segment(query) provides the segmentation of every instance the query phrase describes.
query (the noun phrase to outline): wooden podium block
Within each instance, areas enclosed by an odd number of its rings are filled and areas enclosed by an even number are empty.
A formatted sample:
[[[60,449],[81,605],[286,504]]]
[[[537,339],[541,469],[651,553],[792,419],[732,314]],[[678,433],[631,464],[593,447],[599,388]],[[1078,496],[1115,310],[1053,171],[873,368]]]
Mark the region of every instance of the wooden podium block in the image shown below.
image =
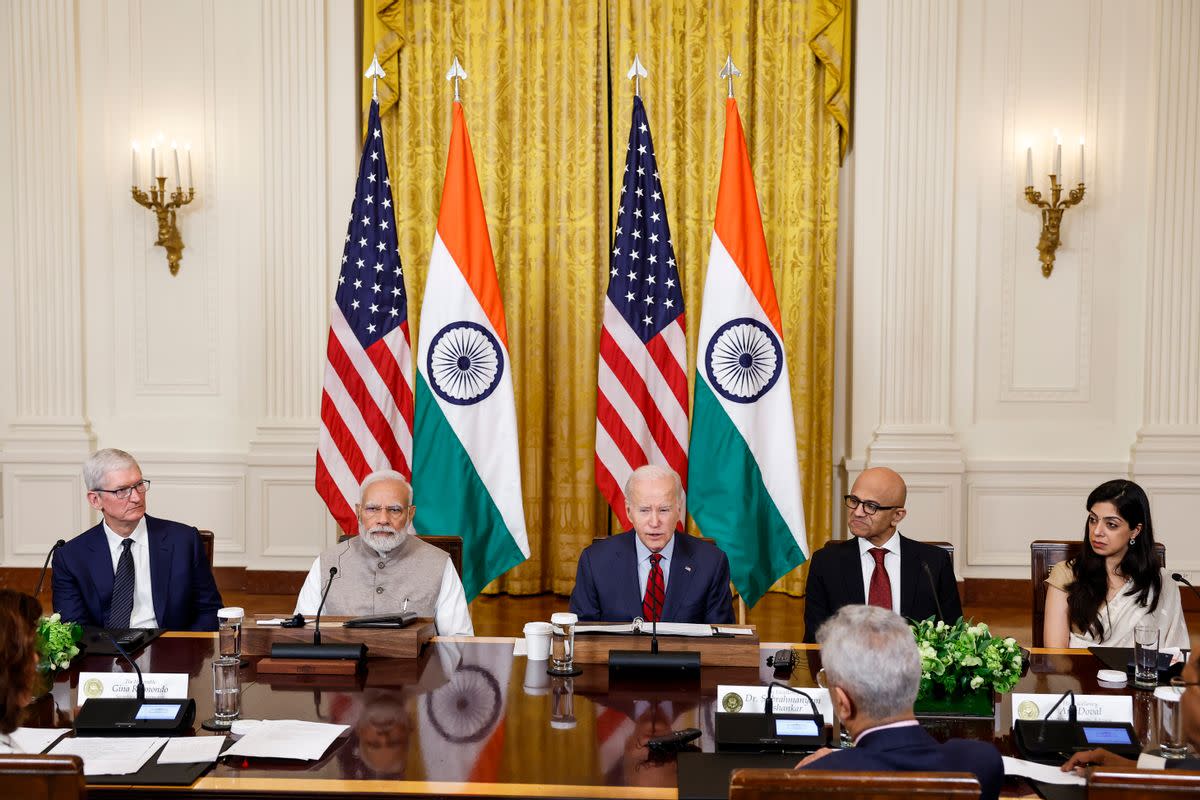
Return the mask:
[[[322,616],[320,629],[322,644],[366,644],[368,658],[384,658],[415,659],[420,655],[424,646],[435,634],[434,620],[427,618],[419,618],[405,628],[343,628],[342,623],[352,617],[344,616]],[[256,624],[259,619],[270,619],[290,616],[284,615],[257,615],[242,626],[242,655],[247,656],[270,656],[271,645],[277,642],[312,644],[314,627],[311,623],[302,628],[282,628],[276,625],[266,626]]]
[[[669,636],[658,636],[659,651],[691,651],[700,653],[702,668],[718,666],[743,667],[758,667],[761,661],[760,642],[753,625],[737,626],[730,625],[720,627],[747,629],[752,632],[747,635],[703,637]],[[647,634],[624,634],[612,635],[593,633],[576,634],[574,660],[578,664],[607,664],[609,650],[650,650],[651,636]]]

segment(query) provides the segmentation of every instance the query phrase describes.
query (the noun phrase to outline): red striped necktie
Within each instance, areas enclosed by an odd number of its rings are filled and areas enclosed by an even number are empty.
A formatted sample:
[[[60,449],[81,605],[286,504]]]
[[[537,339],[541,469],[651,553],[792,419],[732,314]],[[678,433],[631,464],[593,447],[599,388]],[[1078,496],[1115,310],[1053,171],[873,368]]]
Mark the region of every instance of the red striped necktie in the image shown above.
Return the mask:
[[[665,595],[664,574],[660,563],[663,557],[660,553],[654,553],[650,555],[651,567],[647,582],[643,605],[643,619],[648,622],[660,621]]]
[[[870,580],[869,587],[868,605],[880,607],[890,611],[893,607],[892,600],[892,589],[889,576],[884,565],[884,558],[888,551],[882,548],[872,548],[867,551],[875,560],[875,566]]]

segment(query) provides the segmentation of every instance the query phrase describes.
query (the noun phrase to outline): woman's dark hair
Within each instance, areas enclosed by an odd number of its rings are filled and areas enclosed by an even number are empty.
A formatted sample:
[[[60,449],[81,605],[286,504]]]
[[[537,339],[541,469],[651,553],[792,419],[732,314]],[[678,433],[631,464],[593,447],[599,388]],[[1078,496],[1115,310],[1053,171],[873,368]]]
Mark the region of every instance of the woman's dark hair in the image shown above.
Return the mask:
[[[1141,529],[1131,541],[1119,565],[1120,574],[1132,580],[1133,585],[1126,594],[1137,597],[1138,604],[1152,612],[1156,609],[1161,592],[1161,576],[1156,554],[1149,502],[1144,490],[1137,484],[1128,480],[1118,479],[1103,483],[1090,493],[1085,507],[1090,511],[1097,503],[1108,502],[1114,505],[1122,519],[1134,530],[1140,524]],[[1069,621],[1072,629],[1089,634],[1099,641],[1106,634],[1099,616],[1100,607],[1107,601],[1108,579],[1105,558],[1096,553],[1091,544],[1086,521],[1081,553],[1072,563],[1074,578],[1068,590]]]
[[[32,596],[7,589],[0,589],[0,733],[8,734],[17,728],[25,704],[29,701],[37,675],[34,654],[36,650],[36,631],[42,611],[39,601]]]

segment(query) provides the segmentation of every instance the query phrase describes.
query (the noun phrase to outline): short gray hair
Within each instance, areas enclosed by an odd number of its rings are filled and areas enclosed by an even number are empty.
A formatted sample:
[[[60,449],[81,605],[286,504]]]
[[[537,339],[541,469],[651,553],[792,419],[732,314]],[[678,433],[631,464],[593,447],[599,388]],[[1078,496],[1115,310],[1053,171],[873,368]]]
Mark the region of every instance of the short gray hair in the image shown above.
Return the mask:
[[[83,466],[83,475],[87,491],[93,491],[104,488],[102,484],[109,473],[120,469],[135,468],[141,469],[132,455],[125,451],[113,448],[106,448],[94,452],[85,462]]]
[[[683,496],[683,490],[680,476],[673,469],[653,464],[647,464],[633,470],[626,482],[624,488],[624,494],[627,501],[631,496],[636,483],[645,480],[652,480],[669,478],[673,480],[677,502],[682,502]]]
[[[868,605],[849,605],[841,608],[824,623],[817,632],[816,638],[821,647],[821,663],[827,675],[827,683],[842,688],[861,710],[864,717],[875,720],[885,719],[912,712],[921,679],[921,660],[913,634],[903,618],[889,610]]]
[[[409,496],[409,504],[413,503],[413,492],[411,484],[397,471],[389,469],[384,469],[375,471],[369,474],[360,484],[359,503],[361,504],[363,495],[368,487],[375,483],[383,481],[395,481],[401,483],[405,488]]]

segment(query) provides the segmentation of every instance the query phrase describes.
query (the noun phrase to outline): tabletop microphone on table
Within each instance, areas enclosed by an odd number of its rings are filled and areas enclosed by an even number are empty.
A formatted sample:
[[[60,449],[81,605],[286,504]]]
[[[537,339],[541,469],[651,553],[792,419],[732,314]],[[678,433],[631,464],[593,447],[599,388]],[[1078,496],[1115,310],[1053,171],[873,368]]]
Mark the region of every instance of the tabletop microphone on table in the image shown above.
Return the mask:
[[[921,565],[930,585],[933,595],[934,602],[937,609],[939,619],[945,621],[950,624],[954,621],[946,620],[941,606],[936,584],[933,577],[932,572],[927,562],[922,559]]]
[[[1171,574],[1173,580],[1186,586],[1190,589],[1197,598],[1200,598],[1200,590],[1195,586],[1184,576],[1179,571]]]
[[[40,595],[40,591],[42,587],[46,573],[53,555],[57,549],[65,545],[65,540],[59,539],[51,547],[47,554],[42,568],[39,577],[33,596],[36,598]]]
[[[1066,698],[1070,697],[1070,705],[1068,709],[1068,723],[1077,723],[1077,709],[1073,690],[1067,690],[1063,694],[1042,719],[1038,739],[1039,742],[1044,741],[1045,737],[1046,723]]]
[[[338,571],[337,566],[331,566],[329,570],[329,578],[316,613],[315,622],[315,627],[313,641],[314,645],[321,645],[320,626],[321,613],[327,597],[332,585],[332,582]]]
[[[136,699],[140,701],[145,699],[145,687],[141,671],[136,662],[112,635],[107,630],[102,633],[113,645],[117,651],[127,662],[133,666],[137,676]]]

